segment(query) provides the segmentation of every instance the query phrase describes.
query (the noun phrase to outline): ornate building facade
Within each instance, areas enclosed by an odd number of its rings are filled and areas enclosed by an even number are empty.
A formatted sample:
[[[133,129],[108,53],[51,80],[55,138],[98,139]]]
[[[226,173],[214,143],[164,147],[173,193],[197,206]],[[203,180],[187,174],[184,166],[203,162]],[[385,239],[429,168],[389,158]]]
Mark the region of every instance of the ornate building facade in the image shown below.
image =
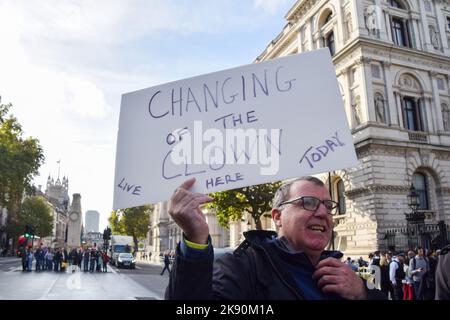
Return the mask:
[[[175,250],[178,243],[181,239],[182,234],[181,230],[170,217],[167,210],[167,202],[161,202],[156,204],[152,215],[152,219],[146,239],[149,248],[148,251],[152,252],[152,260],[158,262],[160,254],[167,250]],[[203,209],[209,228],[213,246],[220,248],[229,246],[229,231],[218,224],[216,215]]]
[[[63,248],[66,242],[66,237],[68,218],[68,211],[70,204],[70,199],[68,194],[69,184],[69,179],[63,176],[62,182],[58,177],[55,182],[54,178],[49,175],[47,181],[45,193],[43,195],[51,205],[54,222],[53,220],[53,234],[49,242],[49,246]]]
[[[389,229],[406,226],[405,213],[409,211],[407,200],[410,184],[414,184],[420,199],[419,211],[425,212],[427,224],[442,221],[448,225],[450,218],[450,0],[298,0],[285,16],[287,23],[282,31],[257,58],[255,62],[312,50],[328,46],[332,57],[359,163],[357,167],[336,171],[322,176],[323,180],[331,186],[333,198],[340,201],[340,212],[335,218],[335,248],[353,256],[366,255],[370,251],[387,249],[386,233]]]

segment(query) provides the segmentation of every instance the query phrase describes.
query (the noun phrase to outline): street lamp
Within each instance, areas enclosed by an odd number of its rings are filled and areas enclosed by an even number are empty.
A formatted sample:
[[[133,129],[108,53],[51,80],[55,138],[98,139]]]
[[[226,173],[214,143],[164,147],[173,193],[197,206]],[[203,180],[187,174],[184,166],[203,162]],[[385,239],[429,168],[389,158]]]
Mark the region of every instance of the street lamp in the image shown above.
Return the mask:
[[[413,184],[411,184],[410,191],[408,195],[407,196],[408,200],[408,204],[410,208],[411,208],[413,212],[416,212],[419,207],[420,203],[419,195],[417,193]]]
[[[413,184],[411,184],[410,190],[407,196],[408,201],[408,205],[411,209],[411,213],[405,213],[407,222],[408,249],[413,249],[412,242],[412,237],[415,233],[417,237],[421,234],[424,223],[425,217],[425,212],[418,212],[420,205],[420,198]]]

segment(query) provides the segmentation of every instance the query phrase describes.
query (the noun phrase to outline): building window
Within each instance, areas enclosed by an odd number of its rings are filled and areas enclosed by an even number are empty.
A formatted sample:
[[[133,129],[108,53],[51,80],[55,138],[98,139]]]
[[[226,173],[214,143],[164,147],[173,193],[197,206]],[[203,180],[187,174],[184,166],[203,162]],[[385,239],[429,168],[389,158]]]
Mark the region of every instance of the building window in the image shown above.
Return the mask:
[[[407,25],[407,22],[399,18],[392,18],[392,28],[393,40],[395,44],[401,46],[410,47],[409,37]]]
[[[442,104],[441,106],[443,122],[443,126],[445,131],[450,131],[450,111],[449,107],[445,104]]]
[[[332,31],[331,33],[327,35],[326,40],[326,46],[329,48],[331,56],[334,56],[335,52],[335,43],[334,34]]]
[[[379,66],[375,64],[371,64],[371,71],[372,77],[380,79],[381,77],[380,67]]]
[[[352,87],[356,84],[357,78],[357,70],[358,69],[354,68],[350,71],[349,77],[350,87]]]
[[[447,22],[447,29],[450,30],[450,17],[449,16],[446,18]]]
[[[439,90],[445,90],[445,88],[444,79],[440,78],[438,78],[437,81],[437,85]]]
[[[331,22],[332,16],[332,12],[330,12],[327,17],[326,17],[324,21],[324,25],[328,23],[330,20]]]
[[[389,5],[392,7],[400,9],[406,9],[398,2],[400,1],[394,0],[389,0]]]
[[[422,131],[423,128],[422,123],[420,118],[419,101],[417,101],[413,98],[407,97],[405,97],[403,101],[405,127],[410,130],[415,131]]]
[[[419,205],[419,210],[428,210],[429,208],[427,187],[426,178],[424,174],[420,173],[415,173],[413,176],[413,184],[419,197],[420,202]]]
[[[345,214],[346,212],[345,194],[345,190],[344,183],[342,180],[339,180],[337,184],[337,191],[339,207],[339,214]]]

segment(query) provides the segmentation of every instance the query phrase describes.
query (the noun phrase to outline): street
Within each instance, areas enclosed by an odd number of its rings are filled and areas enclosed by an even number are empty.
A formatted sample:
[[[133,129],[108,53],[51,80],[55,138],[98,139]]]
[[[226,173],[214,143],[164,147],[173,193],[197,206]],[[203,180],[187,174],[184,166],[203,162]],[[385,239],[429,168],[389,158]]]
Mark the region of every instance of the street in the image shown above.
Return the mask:
[[[21,259],[13,257],[2,257],[0,261],[0,300],[85,300],[160,300],[164,298],[164,292],[168,283],[169,277],[167,271],[163,276],[159,275],[163,267],[143,262],[137,262],[136,270],[118,269],[109,265],[107,273],[97,272],[92,273],[76,271],[75,273],[67,272],[42,271],[22,272]]]

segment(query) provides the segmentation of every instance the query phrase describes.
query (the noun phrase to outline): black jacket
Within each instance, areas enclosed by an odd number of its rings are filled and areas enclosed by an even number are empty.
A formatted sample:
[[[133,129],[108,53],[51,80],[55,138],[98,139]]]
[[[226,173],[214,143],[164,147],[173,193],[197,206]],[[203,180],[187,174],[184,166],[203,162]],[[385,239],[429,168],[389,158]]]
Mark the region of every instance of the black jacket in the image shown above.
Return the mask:
[[[268,231],[250,231],[244,233],[245,241],[231,254],[227,254],[221,257],[213,263],[214,258],[212,252],[206,259],[188,260],[182,257],[179,244],[177,248],[177,252],[166,293],[166,299],[187,300],[185,299],[200,300],[218,299],[223,300],[286,300],[303,299],[292,276],[284,266],[277,247],[268,244],[268,240],[276,236],[276,232]],[[385,295],[378,290],[368,290],[368,299],[385,299]],[[342,253],[335,251],[324,251],[321,258],[322,259],[332,256],[338,258],[342,257]]]

